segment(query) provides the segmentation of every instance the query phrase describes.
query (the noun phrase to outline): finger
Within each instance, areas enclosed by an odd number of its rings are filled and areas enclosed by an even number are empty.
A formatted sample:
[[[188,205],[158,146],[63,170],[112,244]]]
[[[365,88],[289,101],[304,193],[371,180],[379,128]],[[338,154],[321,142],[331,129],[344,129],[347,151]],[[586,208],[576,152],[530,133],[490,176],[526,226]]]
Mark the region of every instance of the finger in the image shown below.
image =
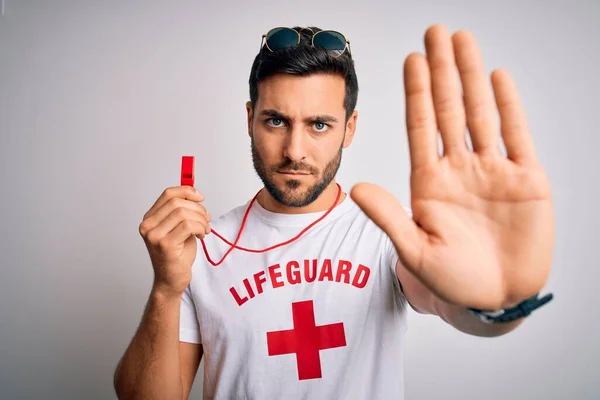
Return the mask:
[[[173,232],[182,222],[189,222],[194,230],[194,234],[200,234],[204,235],[210,233],[210,226],[204,216],[185,208],[178,208],[171,213],[147,234],[147,239],[150,243],[154,244],[158,243]],[[183,240],[176,243],[181,243],[187,238],[183,238]]]
[[[406,121],[410,154],[411,166],[413,171],[424,167],[428,168],[437,164],[439,159],[437,140],[437,127],[431,91],[429,67],[423,54],[412,53],[405,59],[404,72],[404,81],[406,104]]]
[[[187,220],[183,220],[166,236],[161,240],[160,245],[164,248],[171,248],[175,246],[183,243],[187,240],[192,236],[195,236],[200,238],[204,238],[206,234],[204,225],[197,221]]]
[[[498,133],[495,120],[496,112],[492,91],[488,81],[480,52],[476,40],[470,32],[461,31],[454,34],[452,38],[456,60],[463,88],[467,123],[474,152],[487,152],[499,154],[498,141]]]
[[[459,77],[455,63],[455,59],[451,37],[443,25],[435,25],[427,30],[425,37],[425,44],[431,76],[433,100],[438,127],[440,131],[445,155],[453,152],[458,153],[466,153],[468,149],[466,143],[466,119]]]
[[[376,185],[368,183],[361,183],[354,185],[349,195],[369,218],[387,234],[394,244],[403,263],[408,267],[415,267],[420,265],[420,258],[425,236],[423,233],[399,202],[388,192],[384,189]]]
[[[174,198],[179,198],[186,199],[199,202],[204,200],[204,195],[191,186],[175,186],[165,189],[163,192],[152,206],[146,213],[142,219],[145,219],[152,215],[166,203],[170,200]]]
[[[525,113],[522,107],[517,88],[508,71],[504,70],[497,70],[492,73],[491,79],[494,90],[496,104],[499,110],[501,127],[501,133],[507,153],[507,157],[515,162],[523,165],[537,163],[537,158],[532,138],[529,129]]]
[[[145,226],[147,231],[148,230],[152,229],[159,224],[175,210],[179,208],[186,208],[199,213],[203,215],[206,219],[210,220],[210,216],[206,209],[201,205],[192,201],[176,197],[169,200],[152,215],[142,222]]]
[[[154,229],[175,212],[179,210],[182,211],[188,210],[199,215],[208,222],[211,220],[211,216],[203,206],[197,203],[179,198],[172,198],[152,215],[140,223],[140,233],[143,237],[150,231]]]

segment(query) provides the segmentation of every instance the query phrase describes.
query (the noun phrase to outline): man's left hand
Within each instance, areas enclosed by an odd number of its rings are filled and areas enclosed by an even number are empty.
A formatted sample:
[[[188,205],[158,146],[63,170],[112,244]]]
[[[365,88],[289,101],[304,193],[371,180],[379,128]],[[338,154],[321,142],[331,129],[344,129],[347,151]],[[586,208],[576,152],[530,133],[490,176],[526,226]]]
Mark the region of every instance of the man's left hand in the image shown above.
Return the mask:
[[[525,117],[514,82],[505,70],[492,71],[490,88],[475,38],[470,33],[462,31],[450,36],[444,26],[437,25],[428,29],[425,35],[426,54],[413,53],[407,57],[404,67],[407,126],[411,165],[411,218],[397,200],[385,190],[373,184],[361,183],[352,188],[351,196],[369,217],[388,234],[395,246],[405,267],[410,271],[439,298],[454,304],[483,309],[497,309],[511,306],[540,291],[548,279],[554,243],[554,220],[550,184],[537,158]],[[438,154],[438,132],[443,142],[443,154]],[[472,143],[472,149],[466,144],[467,130]],[[506,148],[506,156],[501,152],[500,139]],[[496,112],[500,118],[500,128],[496,122]]]

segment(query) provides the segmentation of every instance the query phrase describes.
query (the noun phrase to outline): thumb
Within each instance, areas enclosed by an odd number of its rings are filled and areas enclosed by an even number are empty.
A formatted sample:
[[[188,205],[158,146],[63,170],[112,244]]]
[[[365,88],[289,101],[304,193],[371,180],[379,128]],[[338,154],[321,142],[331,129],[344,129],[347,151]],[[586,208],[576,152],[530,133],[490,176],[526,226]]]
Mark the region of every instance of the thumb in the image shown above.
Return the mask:
[[[419,267],[421,260],[420,260],[423,243],[423,234],[420,229],[409,214],[394,196],[384,189],[374,184],[368,183],[359,183],[354,185],[350,192],[350,196],[366,215],[388,235],[394,244],[403,263],[411,269]]]

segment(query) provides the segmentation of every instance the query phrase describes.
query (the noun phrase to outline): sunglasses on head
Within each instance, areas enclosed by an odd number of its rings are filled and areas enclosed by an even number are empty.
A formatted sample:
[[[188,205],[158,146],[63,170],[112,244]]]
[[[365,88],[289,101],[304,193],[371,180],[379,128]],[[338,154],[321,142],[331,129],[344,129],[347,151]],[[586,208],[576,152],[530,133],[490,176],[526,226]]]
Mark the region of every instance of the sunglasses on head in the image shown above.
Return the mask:
[[[339,32],[331,30],[324,30],[315,33],[310,27],[303,28],[298,31],[294,29],[285,27],[277,27],[262,35],[260,50],[263,46],[263,41],[268,50],[272,52],[285,48],[293,47],[299,45],[301,38],[301,34],[303,30],[307,30],[312,33],[311,46],[324,48],[332,53],[336,57],[341,56],[347,49],[349,55],[351,55],[350,46],[350,42]]]

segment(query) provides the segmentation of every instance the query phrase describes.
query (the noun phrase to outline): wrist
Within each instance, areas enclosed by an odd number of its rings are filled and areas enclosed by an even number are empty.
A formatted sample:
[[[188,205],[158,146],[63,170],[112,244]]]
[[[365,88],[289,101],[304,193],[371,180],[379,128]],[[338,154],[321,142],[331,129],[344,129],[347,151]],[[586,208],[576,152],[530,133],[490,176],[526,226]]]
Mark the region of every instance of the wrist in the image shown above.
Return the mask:
[[[549,302],[553,298],[553,294],[550,293],[539,299],[539,292],[537,294],[514,305],[498,310],[483,310],[471,308],[468,308],[469,312],[479,318],[482,322],[490,324],[499,323],[507,323],[519,320],[529,316],[532,312]]]
[[[153,284],[151,294],[154,297],[158,300],[163,301],[167,301],[180,300],[183,295],[184,290],[177,290],[172,288],[167,285],[155,281]]]

